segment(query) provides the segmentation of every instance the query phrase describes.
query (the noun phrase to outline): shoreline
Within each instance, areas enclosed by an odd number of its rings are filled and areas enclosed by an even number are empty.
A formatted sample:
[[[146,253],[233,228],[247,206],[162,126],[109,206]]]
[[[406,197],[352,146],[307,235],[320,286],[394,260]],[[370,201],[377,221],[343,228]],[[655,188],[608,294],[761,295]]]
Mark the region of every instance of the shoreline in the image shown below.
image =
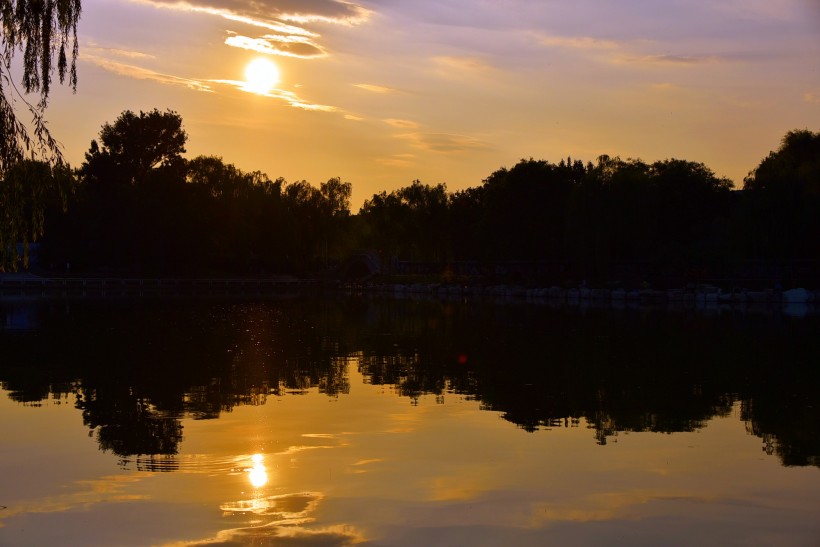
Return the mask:
[[[295,297],[301,295],[339,295],[351,297],[382,297],[406,300],[441,301],[445,302],[468,301],[500,303],[520,303],[553,307],[630,309],[648,307],[693,310],[778,311],[788,315],[801,316],[820,312],[820,291],[801,288],[779,291],[771,289],[756,291],[736,288],[727,293],[712,284],[661,290],[648,288],[627,290],[582,287],[531,287],[507,284],[480,285],[476,284],[367,282],[363,283],[349,283],[290,276],[247,278],[184,278],[44,277],[26,273],[0,274],[0,302],[24,298],[185,298],[214,297]]]

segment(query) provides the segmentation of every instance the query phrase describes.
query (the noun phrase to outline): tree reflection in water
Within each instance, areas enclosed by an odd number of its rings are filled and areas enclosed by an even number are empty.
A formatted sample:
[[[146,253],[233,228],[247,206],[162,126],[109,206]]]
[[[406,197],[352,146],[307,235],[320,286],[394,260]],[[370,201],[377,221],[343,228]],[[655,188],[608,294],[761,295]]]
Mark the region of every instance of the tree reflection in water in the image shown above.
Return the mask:
[[[87,301],[27,303],[36,308],[30,328],[0,331],[0,381],[13,399],[28,404],[73,393],[85,422],[101,447],[146,470],[172,470],[183,434],[180,418],[213,419],[237,405],[262,405],[268,397],[316,390],[336,398],[350,392],[347,368],[354,358],[368,383],[392,386],[398,395],[414,401],[424,394],[436,394],[443,403],[448,393],[465,394],[527,431],[590,424],[595,441],[602,444],[620,431],[695,431],[713,417],[727,415],[738,400],[749,432],[762,438],[768,452],[777,454],[785,465],[820,465],[820,406],[814,403],[820,385],[818,317],[789,318],[778,314],[654,310],[556,309],[531,304],[505,305],[403,300],[358,299],[277,301]],[[8,314],[15,304],[5,304],[0,310]]]

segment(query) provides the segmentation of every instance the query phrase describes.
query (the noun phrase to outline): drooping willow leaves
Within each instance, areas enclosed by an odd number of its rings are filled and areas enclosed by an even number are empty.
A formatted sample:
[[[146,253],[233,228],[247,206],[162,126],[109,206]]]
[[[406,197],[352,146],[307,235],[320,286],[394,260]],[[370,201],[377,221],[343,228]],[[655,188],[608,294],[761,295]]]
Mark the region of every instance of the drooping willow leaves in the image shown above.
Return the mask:
[[[3,201],[0,206],[0,269],[8,269],[16,264],[16,255],[9,264],[9,240],[16,237],[27,247],[26,242],[35,240],[41,234],[43,210],[36,210],[38,200],[21,204],[14,199],[35,195],[40,190],[28,188],[11,188],[7,186],[30,180],[26,177],[8,176],[15,165],[26,159],[39,158],[61,167],[63,159],[59,144],[49,131],[45,118],[52,81],[52,75],[56,74],[61,84],[67,84],[75,91],[77,82],[76,60],[78,52],[77,27],[81,11],[81,0],[0,0],[0,182]],[[27,112],[28,119],[20,117],[19,112]],[[15,216],[25,214],[26,218]]]

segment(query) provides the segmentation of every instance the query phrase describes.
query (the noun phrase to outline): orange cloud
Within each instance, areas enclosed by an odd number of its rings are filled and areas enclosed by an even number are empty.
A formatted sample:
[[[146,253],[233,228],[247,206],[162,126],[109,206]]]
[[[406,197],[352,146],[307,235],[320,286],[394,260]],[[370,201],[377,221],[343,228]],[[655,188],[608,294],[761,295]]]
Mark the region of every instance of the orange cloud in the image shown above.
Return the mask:
[[[136,79],[153,81],[164,84],[183,86],[196,91],[209,92],[213,91],[208,84],[200,80],[187,78],[164,74],[147,69],[92,55],[87,55],[82,58],[112,73]]]
[[[385,119],[384,122],[392,126],[397,128],[408,129],[413,129],[418,128],[418,124],[410,120],[398,119],[394,119]]]
[[[387,87],[369,84],[351,84],[355,87],[368,91],[375,93],[382,94],[386,94],[395,92],[395,90]]]
[[[416,132],[399,135],[396,137],[408,140],[415,146],[429,151],[441,153],[458,153],[473,150],[486,148],[486,144],[473,137],[462,135],[442,133],[424,132]]]
[[[257,91],[250,91],[246,81],[234,80],[217,80],[208,80],[208,82],[232,87],[241,91],[250,92],[257,96],[266,97],[283,101],[293,107],[311,111],[335,112],[339,110],[336,107],[311,103],[301,98],[294,93],[289,91],[278,89],[272,89],[266,93],[260,93]]]

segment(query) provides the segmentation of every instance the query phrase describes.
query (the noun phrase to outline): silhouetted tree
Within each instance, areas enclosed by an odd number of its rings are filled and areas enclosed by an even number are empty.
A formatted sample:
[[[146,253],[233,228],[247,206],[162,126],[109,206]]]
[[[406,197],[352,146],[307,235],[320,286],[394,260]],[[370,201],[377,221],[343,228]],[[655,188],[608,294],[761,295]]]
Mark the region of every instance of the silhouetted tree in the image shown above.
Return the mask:
[[[379,248],[389,256],[397,256],[405,259],[442,262],[448,258],[448,244],[449,238],[448,219],[449,197],[444,183],[431,186],[416,180],[410,185],[388,193],[384,192],[375,195],[365,202],[360,213],[372,227],[369,232],[371,246]]]
[[[528,260],[550,258],[559,258],[563,255],[564,229],[564,216],[573,183],[571,172],[548,162],[530,159],[522,160],[511,169],[502,168],[489,176],[484,182],[489,229],[488,242],[495,258],[510,260]]]
[[[16,270],[19,265],[28,268],[28,245],[38,240],[44,234],[46,212],[49,208],[65,210],[68,198],[75,187],[75,178],[68,168],[62,165],[52,166],[44,162],[31,160],[23,160],[6,169],[5,175],[0,181],[0,260],[0,271]],[[22,244],[23,252],[18,254],[18,244]]]
[[[744,182],[743,240],[748,244],[747,250],[753,258],[776,259],[781,261],[799,258],[820,258],[820,134],[805,130],[794,130],[785,135],[778,150],[771,152],[749,175]]]
[[[100,145],[96,140],[92,142],[81,170],[84,176],[100,179],[108,179],[107,183],[120,182],[132,185],[147,182],[147,177],[156,170],[171,171],[180,176],[185,162],[182,157],[188,136],[182,128],[182,117],[171,109],[163,113],[156,109],[149,112],[141,112],[137,115],[129,110],[122,113],[113,124],[106,123],[100,133]]]

